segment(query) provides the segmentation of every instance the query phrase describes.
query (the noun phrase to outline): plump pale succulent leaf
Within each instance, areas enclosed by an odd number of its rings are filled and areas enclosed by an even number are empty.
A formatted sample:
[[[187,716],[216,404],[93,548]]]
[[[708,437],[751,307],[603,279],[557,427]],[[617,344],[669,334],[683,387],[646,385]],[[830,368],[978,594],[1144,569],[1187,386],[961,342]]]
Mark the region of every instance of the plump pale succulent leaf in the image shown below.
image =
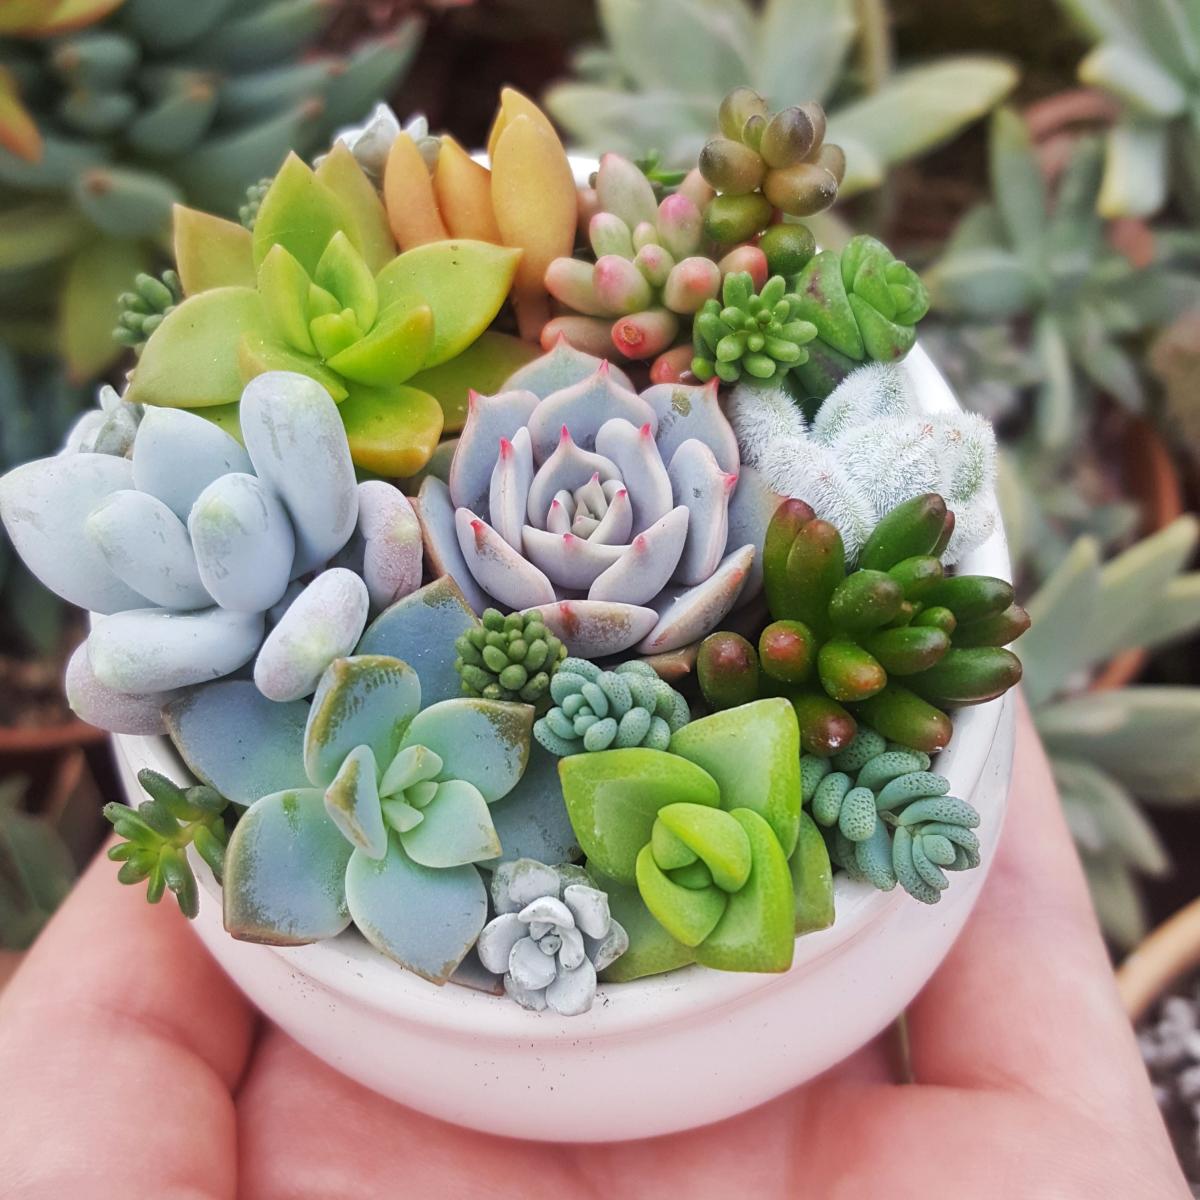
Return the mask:
[[[1045,180],[1034,150],[1031,132],[1025,121],[1011,108],[1003,107],[993,115],[989,140],[989,176],[992,182],[995,205],[1009,243],[1024,261],[1036,264],[1044,250],[1044,235],[1047,213],[1047,197]]]
[[[172,741],[192,774],[237,804],[248,805],[266,794],[309,786],[303,765],[303,737],[309,708],[304,702],[276,703],[267,699],[248,680],[223,680],[189,689],[167,703],[162,714]]]
[[[500,845],[485,798],[475,786],[462,779],[451,779],[440,784],[434,797],[422,811],[422,820],[413,828],[399,835],[405,850],[414,862],[423,866],[443,869],[496,859],[500,853]]]
[[[476,940],[487,916],[487,894],[476,867],[428,868],[411,861],[395,835],[391,838],[385,858],[376,861],[357,851],[352,856],[344,881],[350,912],[357,927],[375,948],[433,983],[444,983],[459,965]]]
[[[1158,211],[1166,201],[1169,145],[1167,127],[1159,124],[1149,124],[1126,119],[1117,122],[1108,131],[1106,139],[1106,167],[1098,203],[1098,212],[1107,219],[1124,216],[1147,217]]]
[[[604,982],[622,982],[675,970],[695,961],[695,952],[674,939],[650,913],[635,886],[619,882],[596,871],[593,864],[588,864],[597,885],[608,894],[611,916],[624,927],[629,937],[629,949],[601,973]]]
[[[766,0],[758,24],[754,52],[750,64],[753,72],[737,82],[751,81],[776,109],[815,99],[824,103],[838,79],[855,36],[857,23],[853,0]]]
[[[423,390],[404,384],[392,383],[377,387],[354,383],[350,385],[348,397],[338,407],[352,459],[360,467],[390,478],[404,478],[415,474],[425,467],[436,449],[442,428],[443,413],[436,399]]]
[[[806,811],[800,814],[798,841],[789,861],[795,901],[795,934],[800,935],[829,927],[834,923],[835,915],[833,877],[829,854],[824,838],[816,824]]]
[[[500,863],[524,858],[543,863],[562,863],[580,858],[581,850],[567,813],[558,772],[558,759],[548,753],[538,743],[532,742],[528,766],[520,780],[506,796],[492,805],[490,812],[501,846]],[[496,864],[486,863],[489,868]]]
[[[335,778],[325,790],[324,799],[327,814],[350,844],[373,858],[381,858],[386,852],[388,832],[384,822],[378,786],[378,768],[370,746],[358,745],[346,756]]]
[[[353,849],[326,812],[323,793],[318,789],[298,788],[269,794],[254,802],[238,822],[225,853],[223,883],[225,928],[237,939],[279,945],[302,944],[337,936],[351,921],[345,894],[345,876]]]

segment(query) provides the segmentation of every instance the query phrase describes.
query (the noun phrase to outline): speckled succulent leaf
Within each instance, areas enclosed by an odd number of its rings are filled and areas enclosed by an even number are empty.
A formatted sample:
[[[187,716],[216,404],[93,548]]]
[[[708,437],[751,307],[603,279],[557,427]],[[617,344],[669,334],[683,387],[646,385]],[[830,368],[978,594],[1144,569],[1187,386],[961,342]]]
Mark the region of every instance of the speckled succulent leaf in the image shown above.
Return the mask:
[[[712,451],[721,470],[728,473],[737,473],[740,463],[740,454],[736,436],[720,408],[716,384],[705,385],[661,384],[650,387],[642,395],[642,399],[651,405],[658,419],[657,441],[663,461],[670,462],[675,452],[686,439],[697,439]]]
[[[477,787],[463,779],[451,779],[437,784],[435,794],[421,811],[422,820],[413,827],[397,835],[407,853],[414,863],[428,867],[444,869],[495,859],[501,853],[501,846],[492,821],[487,802]]]
[[[317,786],[329,786],[348,754],[358,746],[369,746],[377,763],[389,763],[400,746],[404,733],[421,705],[421,687],[415,671],[403,661],[383,656],[361,654],[333,662],[321,679],[309,713],[304,740],[304,764],[310,780]]]
[[[291,351],[301,355],[316,356],[318,352],[309,324],[310,290],[313,286],[310,274],[284,245],[272,245],[258,268],[256,286],[274,336]]]
[[[242,225],[202,211],[177,204],[173,211],[175,267],[187,296],[220,287],[254,288],[256,284],[251,235]]]
[[[390,478],[409,476],[423,469],[435,452],[442,427],[442,412],[436,400],[426,392],[403,384],[391,384],[380,388],[351,383],[348,398],[338,407],[353,461],[364,470],[373,471]]]
[[[620,602],[596,600],[563,600],[536,608],[549,629],[567,645],[569,652],[585,658],[597,658],[626,651],[643,641],[658,622],[658,615],[653,609]]]
[[[319,789],[299,788],[272,793],[255,801],[240,819],[225,852],[223,893],[225,927],[236,939],[278,945],[302,944],[336,936],[351,922],[344,883],[353,848],[326,813],[323,794]]]
[[[476,867],[428,868],[415,863],[405,852],[396,835],[391,836],[385,858],[376,861],[356,850],[345,873],[345,891],[349,910],[358,929],[378,950],[431,982],[441,984],[449,978],[475,942],[487,917],[487,894]]]
[[[376,278],[381,312],[395,305],[407,308],[426,304],[433,314],[434,342],[422,366],[428,369],[446,362],[467,348],[490,324],[507,296],[520,255],[516,251],[482,242],[463,240],[431,243],[405,252],[386,266]]]
[[[355,572],[361,576],[366,586],[372,610],[378,612],[420,587],[422,572],[422,548],[420,527],[411,503],[399,489],[379,480],[368,480],[359,485],[358,525],[354,536],[343,552],[351,554]]]
[[[581,848],[567,813],[558,772],[558,760],[535,742],[531,744],[528,765],[520,780],[504,798],[491,804],[489,810],[501,847],[500,863],[522,858],[536,859],[540,862],[564,862],[580,858]]]
[[[769,822],[786,856],[790,856],[796,844],[801,806],[799,765],[800,761],[799,730],[791,704],[783,698],[769,698],[726,710],[693,722],[674,733],[669,750],[697,764],[715,779],[721,792],[721,805],[727,812],[735,808],[749,808]],[[747,760],[756,763],[754,771],[745,770]]]
[[[166,703],[162,714],[172,741],[191,773],[237,804],[247,805],[270,793],[309,786],[303,767],[304,730],[309,708],[304,702],[276,703],[266,699],[249,680],[220,680],[186,690]]]
[[[195,408],[232,403],[240,397],[242,381],[237,354],[239,339],[246,334],[267,333],[266,317],[257,292],[241,287],[220,287],[189,297],[168,315],[149,338],[125,397],[132,403],[160,404],[169,407]]]
[[[421,699],[428,707],[460,694],[460,680],[454,668],[453,642],[478,623],[461,590],[451,578],[443,576],[391,605],[370,624],[357,647],[357,654],[395,657],[406,661],[419,678]]]
[[[423,745],[443,759],[443,769],[439,779],[460,779],[474,785],[489,804],[507,795],[521,778],[528,761],[533,712],[528,705],[461,697],[436,703],[417,714],[404,732],[401,747]]]
[[[335,401],[341,404],[349,392],[344,381],[316,358],[293,349],[280,340],[265,324],[262,330],[245,332],[237,343],[237,359],[243,380],[250,380],[269,371],[286,371],[305,375],[320,383]],[[198,410],[202,416],[216,420],[220,412],[232,409],[236,419],[237,405],[228,405],[221,408],[210,408]]]
[[[280,245],[287,249],[311,276],[330,240],[339,232],[346,234],[352,242],[357,243],[357,231],[349,211],[334,191],[315,176],[312,170],[296,154],[291,154],[277,173],[259,208],[252,239],[254,263],[259,268],[274,245]]]
[[[625,883],[635,883],[637,854],[649,842],[658,810],[670,803],[689,803],[720,807],[720,787],[707,772],[681,758],[654,750],[635,748],[572,756],[561,760],[559,771],[568,813],[586,857],[603,873]]]

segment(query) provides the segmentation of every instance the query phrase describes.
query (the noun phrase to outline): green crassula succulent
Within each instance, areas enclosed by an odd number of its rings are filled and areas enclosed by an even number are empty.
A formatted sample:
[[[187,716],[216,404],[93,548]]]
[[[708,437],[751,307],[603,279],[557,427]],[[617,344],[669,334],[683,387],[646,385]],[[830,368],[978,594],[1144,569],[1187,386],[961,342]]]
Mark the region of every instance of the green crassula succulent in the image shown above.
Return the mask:
[[[710,298],[698,312],[693,325],[694,355],[690,369],[702,382],[716,377],[728,384],[744,378],[767,385],[809,360],[807,346],[817,335],[817,326],[800,317],[802,302],[799,296],[787,290],[783,276],[772,276],[756,294],[750,274],[737,271],[725,277],[720,301]]]
[[[247,187],[242,203],[238,205],[237,214],[239,221],[244,227],[252,232],[257,218],[259,209],[263,200],[268,192],[273,181],[272,177],[266,176]]]
[[[852,371],[867,361],[891,362],[905,357],[916,342],[916,326],[929,310],[929,297],[919,276],[876,238],[859,234],[840,251],[826,250],[815,255],[792,282],[792,290],[799,299],[795,316],[814,325],[818,336],[807,345],[807,358],[795,367],[793,379],[805,398],[824,398]]]
[[[547,751],[560,757],[581,753],[638,747],[667,750],[673,734],[689,722],[690,712],[686,700],[641,660],[627,661],[609,672],[581,658],[566,658],[549,685],[554,705],[534,726],[534,736]]]
[[[553,677],[566,657],[566,646],[548,630],[539,613],[513,613],[506,615],[490,607],[482,615],[480,624],[457,638],[455,667],[462,679],[462,690],[465,695],[538,705],[547,701]]]
[[[177,272],[167,268],[157,277],[141,272],[135,277],[132,290],[123,293],[117,298],[120,309],[117,325],[113,332],[115,342],[131,347],[139,356],[149,337],[165,318],[182,300],[182,287]]]

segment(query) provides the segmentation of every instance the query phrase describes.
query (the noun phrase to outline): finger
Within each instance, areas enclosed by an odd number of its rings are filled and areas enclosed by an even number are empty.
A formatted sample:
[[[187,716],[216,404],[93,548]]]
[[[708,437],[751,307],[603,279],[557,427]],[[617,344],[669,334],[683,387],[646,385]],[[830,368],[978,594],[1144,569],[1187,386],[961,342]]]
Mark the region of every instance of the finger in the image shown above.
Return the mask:
[[[1025,704],[1020,700],[1010,805],[996,860],[969,923],[945,962],[913,1006],[909,1018],[914,1071],[918,1080],[974,1087],[1028,1087],[1053,1096],[1094,1086],[1090,1099],[1103,1105],[1105,1089],[1122,1091],[1144,1078],[1128,1022],[1120,1007],[1108,958],[1093,914],[1082,871],[1063,817],[1051,772]],[[1105,1060],[1103,1072],[1095,1069],[1098,1059]]]
[[[230,1093],[244,1068],[254,1028],[250,1010],[168,901],[151,908],[140,890],[118,885],[112,864],[101,857],[93,864],[33,948],[0,1000],[0,1196],[80,1196],[96,1200],[134,1195],[232,1197],[236,1194],[235,1115]]]

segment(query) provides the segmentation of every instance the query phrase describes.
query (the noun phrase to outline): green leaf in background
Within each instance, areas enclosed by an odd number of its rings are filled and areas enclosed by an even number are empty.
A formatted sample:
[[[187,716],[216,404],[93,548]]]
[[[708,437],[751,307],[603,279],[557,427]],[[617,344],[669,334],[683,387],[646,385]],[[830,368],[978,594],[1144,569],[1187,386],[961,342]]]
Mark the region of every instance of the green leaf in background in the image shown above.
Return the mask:
[[[93,239],[70,259],[62,296],[59,339],[72,378],[81,381],[96,377],[116,360],[123,349],[113,339],[112,332],[119,315],[118,295],[128,290],[137,274],[150,268],[150,255],[145,243],[133,240]]]
[[[1044,178],[1033,148],[1032,139],[1028,126],[1011,108],[1003,107],[993,115],[989,149],[990,161],[989,170],[996,208],[1009,242],[1023,260],[1036,264],[1043,249],[1048,203]]]
[[[756,86],[779,108],[813,99],[825,103],[839,78],[856,35],[857,21],[852,0],[766,0],[758,26],[754,56]],[[799,28],[810,32],[800,39],[794,36]]]
[[[77,872],[70,852],[50,821],[19,811],[17,806],[25,785],[23,780],[9,780],[0,785],[0,949],[21,950],[28,946],[68,892]]]

